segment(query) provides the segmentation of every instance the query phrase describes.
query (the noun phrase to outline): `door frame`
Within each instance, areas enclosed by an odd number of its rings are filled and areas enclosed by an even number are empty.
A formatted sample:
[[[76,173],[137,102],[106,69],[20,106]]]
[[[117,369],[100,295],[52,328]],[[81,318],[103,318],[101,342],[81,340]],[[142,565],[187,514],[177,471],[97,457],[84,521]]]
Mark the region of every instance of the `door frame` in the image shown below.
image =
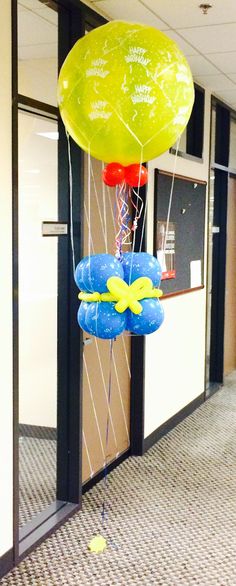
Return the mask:
[[[14,563],[18,563],[22,558],[81,506],[80,462],[78,456],[78,447],[81,425],[77,426],[81,418],[81,404],[75,390],[79,382],[79,359],[82,349],[81,337],[78,332],[75,340],[75,328],[69,311],[69,320],[64,307],[71,307],[74,294],[73,288],[71,255],[68,238],[58,239],[58,302],[58,330],[63,333],[63,341],[58,346],[58,368],[57,413],[58,420],[57,427],[58,432],[57,445],[57,476],[58,480],[56,500],[20,529],[19,524],[19,383],[19,320],[18,297],[18,145],[18,111],[23,110],[30,113],[59,121],[59,115],[58,108],[19,94],[18,89],[17,21],[17,0],[12,0],[12,137],[13,147],[12,152],[13,186],[13,338],[13,400],[14,404],[13,427],[14,464],[13,479],[14,486],[13,491],[14,496],[13,515]],[[58,150],[58,184],[60,188],[58,192],[58,221],[69,221],[68,198],[68,180],[65,179],[67,170],[65,164],[61,165],[61,160],[65,161],[65,145],[61,144]],[[60,48],[59,57],[64,59],[66,52],[64,39],[66,24],[70,31],[71,23],[65,18],[67,13],[61,5],[59,11],[59,21],[65,23],[60,34]],[[80,164],[80,152],[76,152],[76,165]],[[77,425],[72,425],[72,418],[77,419]],[[51,3],[51,8],[55,10],[55,3]],[[79,232],[76,242],[82,237]],[[78,16],[74,14],[75,8],[73,8],[73,17]],[[72,38],[72,30],[69,37]]]
[[[235,111],[216,98],[212,96],[211,107],[216,109],[215,150],[213,154],[210,170],[214,170],[215,175],[214,194],[214,216],[213,223],[220,231],[213,234],[212,267],[211,310],[208,310],[208,319],[210,319],[210,358],[209,381],[209,388],[206,388],[206,396],[207,398],[215,392],[224,381],[224,331],[225,321],[224,317],[225,309],[226,258],[227,236],[227,211],[228,189],[228,179],[229,175],[236,176],[236,170],[231,168],[229,164],[230,132],[230,124],[231,116],[235,115]]]
[[[69,194],[67,142],[63,125],[57,108],[18,94],[17,17],[17,0],[11,0],[12,12],[12,136],[13,143],[12,156],[13,202],[13,302],[13,402],[14,406],[13,423],[13,533],[14,565],[18,564],[25,556],[52,533],[72,515],[81,508],[82,494],[101,478],[99,474],[82,488],[82,365],[83,345],[82,334],[74,318],[77,307],[77,290],[74,282],[71,250],[69,237],[58,239],[58,288],[62,294],[58,300],[58,324],[60,329],[66,328],[63,345],[58,345],[58,378],[60,382],[58,386],[58,448],[57,469],[59,480],[57,488],[57,500],[22,529],[21,538],[19,536],[19,460],[18,452],[19,400],[19,359],[18,348],[19,326],[18,303],[18,109],[20,105],[25,110],[42,114],[58,120],[59,130],[58,155],[58,197],[59,201],[58,220],[64,222],[66,217],[69,224]],[[145,337],[131,337],[131,443],[130,450],[109,466],[108,471],[112,469],[130,454],[142,455],[144,451],[144,369]],[[58,10],[59,26],[59,68],[76,40],[84,34],[86,24],[92,28],[107,23],[104,18],[78,0],[44,0],[49,7]],[[82,257],[83,229],[83,152],[71,140],[71,156],[73,172],[73,180],[76,185],[77,196],[73,202],[75,249],[77,259]],[[136,250],[138,249],[142,230],[141,221],[137,231]],[[146,237],[144,233],[142,250],[146,245]],[[142,194],[145,199],[146,190],[142,187]],[[67,312],[65,312],[65,298],[67,302]]]

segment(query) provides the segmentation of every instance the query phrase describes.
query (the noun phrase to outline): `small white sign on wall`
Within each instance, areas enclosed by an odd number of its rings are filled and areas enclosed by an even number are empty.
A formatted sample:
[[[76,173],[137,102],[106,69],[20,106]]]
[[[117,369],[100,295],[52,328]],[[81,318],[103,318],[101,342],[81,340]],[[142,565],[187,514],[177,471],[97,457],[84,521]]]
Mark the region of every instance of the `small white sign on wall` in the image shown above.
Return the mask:
[[[191,288],[200,287],[202,284],[202,275],[201,264],[201,260],[195,260],[190,262],[190,284]]]
[[[50,222],[46,221],[47,222],[42,222],[42,236],[54,236],[67,235],[68,233],[68,227],[67,223],[54,222]]]

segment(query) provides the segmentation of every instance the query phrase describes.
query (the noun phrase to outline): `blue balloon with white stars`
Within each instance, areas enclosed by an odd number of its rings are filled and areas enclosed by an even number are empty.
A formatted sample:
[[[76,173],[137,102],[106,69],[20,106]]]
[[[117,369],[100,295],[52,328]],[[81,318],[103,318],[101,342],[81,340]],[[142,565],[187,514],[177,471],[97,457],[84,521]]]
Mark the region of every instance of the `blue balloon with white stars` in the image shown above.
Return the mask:
[[[89,265],[89,256],[86,256],[80,261],[75,270],[75,272],[74,276],[76,284],[81,291],[87,292],[90,291],[86,289],[86,286],[84,282],[84,275],[87,273]]]
[[[79,311],[78,309],[77,316],[77,320],[79,325],[86,333],[91,334],[92,334],[92,332],[88,327],[86,323],[87,312],[90,305],[91,304],[84,301],[83,300],[80,304]]]
[[[138,315],[136,315],[129,310],[127,310],[127,329],[132,332],[139,335],[145,335],[150,334],[156,331],[160,327],[163,322],[164,318],[164,311],[162,306],[158,299],[144,299],[140,302],[142,306],[142,312]]]
[[[145,252],[141,252],[137,253],[128,252],[123,254],[122,260],[122,264],[124,272],[124,278],[127,284],[131,283],[140,277],[147,277],[151,279],[154,287],[159,287],[161,279],[162,273],[161,266],[157,258],[150,254]]]
[[[106,339],[113,339],[121,334],[126,328],[127,315],[126,312],[122,313],[118,313],[115,309],[115,303],[111,302],[91,302],[88,309],[86,313],[86,326],[90,333],[99,338]]]
[[[150,334],[160,328],[164,318],[164,312],[162,306],[157,298],[148,298],[140,301],[142,308],[142,312],[138,315],[133,313],[128,309],[122,313],[117,312],[115,308],[116,302],[96,301],[81,301],[77,316],[77,320],[81,328],[87,333],[103,339],[113,339],[120,335],[125,329],[138,335],[145,335]],[[75,272],[75,281],[78,287],[85,293],[94,293],[92,292],[104,293],[108,291],[106,284],[109,277],[116,275],[130,284],[140,277],[149,277],[152,281],[154,287],[158,287],[161,279],[161,268],[157,259],[148,253],[125,253],[122,258],[121,263],[113,256],[109,254],[101,254],[84,257],[77,266]]]
[[[98,254],[87,257],[87,262],[83,263],[83,259],[76,268],[75,274],[78,275],[78,284],[80,281],[82,286],[78,285],[82,291],[89,292],[97,292],[102,293],[108,291],[106,284],[108,279],[112,276],[117,276],[124,280],[124,272],[121,264],[112,254]],[[82,262],[82,269],[79,268]],[[81,281],[80,280],[80,274],[81,276]]]

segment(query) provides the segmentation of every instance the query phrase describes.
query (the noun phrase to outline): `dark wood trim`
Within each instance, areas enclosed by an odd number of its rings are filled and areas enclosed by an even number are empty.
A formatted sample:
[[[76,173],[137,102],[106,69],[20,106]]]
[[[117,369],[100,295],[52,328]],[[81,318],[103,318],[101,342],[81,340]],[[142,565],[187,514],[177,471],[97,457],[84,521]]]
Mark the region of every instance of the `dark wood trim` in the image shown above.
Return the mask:
[[[121,454],[118,458],[117,458],[108,464],[106,468],[106,472],[104,469],[99,471],[95,476],[86,481],[83,485],[82,490],[82,494],[84,494],[93,488],[96,484],[104,479],[105,475],[105,474],[109,474],[111,472],[130,456],[130,449]]]
[[[28,536],[20,542],[18,563],[20,562],[33,550],[42,542],[51,535],[72,516],[79,510],[79,506],[72,503],[66,503],[64,507],[61,508],[53,515]]]
[[[2,556],[0,558],[0,579],[13,569],[14,565],[14,552],[13,548],[9,550]]]
[[[207,185],[207,181],[202,180],[193,178],[191,177],[178,174],[175,174],[175,179],[181,179],[193,183],[193,182],[198,184]],[[173,172],[169,172],[164,170],[159,169],[155,169],[158,171],[158,174],[165,175],[172,177],[173,176]]]
[[[203,392],[196,398],[187,405],[177,413],[165,422],[148,436],[144,440],[144,449],[143,454],[148,450],[158,441],[180,423],[187,417],[195,411],[198,407],[204,403],[205,399],[205,393]]]
[[[174,297],[191,293],[204,289],[205,287],[206,286],[202,285],[201,286],[183,290],[170,293],[168,293],[162,296],[161,299],[162,300]],[[161,288],[161,285],[160,286]]]
[[[44,117],[57,120],[59,116],[59,112],[58,108],[54,106],[34,99],[24,95],[18,94],[17,97],[18,104],[18,108],[27,112],[40,115],[40,113]]]

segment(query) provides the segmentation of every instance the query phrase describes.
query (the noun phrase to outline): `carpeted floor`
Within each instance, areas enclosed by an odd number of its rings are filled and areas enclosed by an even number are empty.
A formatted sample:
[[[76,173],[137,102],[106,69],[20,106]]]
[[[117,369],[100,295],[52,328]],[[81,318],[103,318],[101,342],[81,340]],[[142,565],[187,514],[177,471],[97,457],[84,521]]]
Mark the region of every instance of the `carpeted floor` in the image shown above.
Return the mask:
[[[19,492],[20,496],[19,501],[19,522],[20,526],[24,525],[28,521],[29,521],[56,499],[56,440],[50,439],[21,436],[19,439]]]
[[[148,586],[152,584],[159,586],[236,586],[236,376],[228,377],[226,386],[165,437],[142,458],[130,458],[109,475],[107,497],[108,519],[103,529],[101,522],[101,509],[104,493],[104,482],[98,484],[83,499],[83,511],[77,514],[27,558],[16,569],[0,582],[1,586]],[[87,546],[92,536],[100,532],[110,541],[107,550],[101,554],[90,554]]]

